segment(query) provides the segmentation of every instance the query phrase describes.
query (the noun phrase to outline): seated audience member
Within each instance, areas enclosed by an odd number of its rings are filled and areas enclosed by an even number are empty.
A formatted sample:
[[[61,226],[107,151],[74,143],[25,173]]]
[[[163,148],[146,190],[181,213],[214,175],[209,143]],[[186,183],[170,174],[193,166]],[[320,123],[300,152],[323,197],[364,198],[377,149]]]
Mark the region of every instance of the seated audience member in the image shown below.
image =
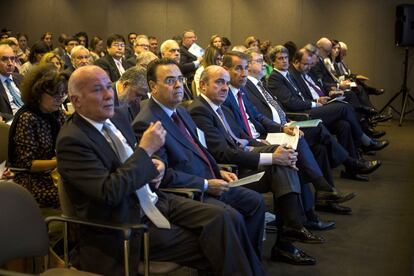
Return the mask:
[[[43,33],[40,39],[41,41],[45,42],[46,46],[47,44],[48,50],[48,51],[52,51],[53,49],[53,33],[51,32],[46,32],[44,33]]]
[[[182,71],[183,75],[187,80],[187,85],[191,87],[191,84],[194,77],[195,72],[199,66],[202,60],[202,56],[198,57],[189,51],[190,47],[197,41],[197,36],[193,30],[188,30],[183,33],[182,41],[180,47],[180,62],[179,62],[181,73]]]
[[[160,55],[158,47],[158,39],[154,36],[150,36],[148,38],[150,46],[149,49],[152,53],[154,53],[158,58]]]
[[[64,68],[65,69],[72,71],[74,70],[71,60],[71,55],[70,57],[71,52],[74,47],[79,45],[79,41],[74,37],[67,37],[64,43],[64,53],[61,57],[64,62],[65,63]]]
[[[377,141],[367,136],[363,131],[353,108],[351,105],[339,102],[328,103],[328,97],[324,96],[319,96],[317,84],[307,76],[311,63],[311,57],[305,49],[301,49],[296,53],[292,68],[289,70],[288,50],[284,47],[280,45],[274,47],[270,53],[270,57],[273,63],[274,70],[268,80],[268,87],[270,91],[282,104],[286,110],[295,112],[300,111],[306,112],[316,119],[322,119],[326,127],[332,132],[338,135],[338,140],[345,149],[349,152],[353,152],[355,147],[355,143],[361,144],[364,149],[369,150],[380,150],[388,145],[388,141]],[[298,81],[305,83],[302,87],[298,85]],[[352,139],[348,139],[349,136],[348,132],[352,134]],[[296,75],[295,79],[292,75]],[[313,92],[308,88],[312,88]]]
[[[230,189],[228,183],[237,180],[237,176],[232,173],[220,170],[215,161],[200,141],[197,133],[195,124],[186,110],[179,106],[183,98],[183,77],[177,63],[171,59],[160,59],[152,62],[148,68],[147,79],[151,92],[151,97],[135,119],[133,123],[133,127],[137,135],[141,136],[148,125],[160,121],[167,132],[165,143],[156,154],[168,165],[162,185],[168,188],[174,187],[179,188],[195,188],[203,191],[203,202],[219,206],[227,210],[231,216],[245,221],[247,231],[254,250],[260,259],[263,235],[265,206],[261,195],[243,187],[234,187]]]
[[[20,70],[20,74],[25,75],[31,69],[33,65],[37,65],[40,61],[41,57],[48,52],[49,52],[49,48],[47,44],[46,43],[42,41],[38,41],[33,44],[30,50],[30,55],[29,53],[28,61],[21,66]]]
[[[85,32],[82,31],[77,33],[73,36],[78,39],[79,45],[85,46],[83,47],[88,48],[89,44],[89,40],[88,36],[86,32]]]
[[[23,107],[23,102],[21,98],[21,93],[19,88],[22,79],[21,75],[15,73],[15,62],[16,58],[15,54],[13,50],[9,45],[4,44],[0,46],[0,78],[1,82],[0,89],[0,111],[3,115],[3,118],[7,116],[11,118],[13,114],[15,114],[19,108]]]
[[[158,56],[153,53],[154,52],[149,51],[145,51],[137,55],[136,62],[136,66],[141,66],[145,68],[147,68],[148,64],[152,61],[159,58],[158,57]]]
[[[145,68],[140,66],[135,66],[128,69],[121,77],[117,82],[113,83],[114,99],[115,106],[120,106],[120,108],[124,110],[128,118],[131,123],[139,112],[140,110],[140,103],[142,99],[147,99],[149,92],[146,76],[147,72]]]
[[[222,51],[222,41],[220,36],[216,34],[215,34],[211,36],[210,41],[208,46],[211,47],[215,47],[221,51]]]
[[[231,51],[235,51],[244,53],[247,49],[244,45],[235,45],[232,49]]]
[[[59,208],[59,201],[57,188],[54,184],[50,172],[55,169],[57,164],[55,156],[55,144],[58,133],[65,119],[61,106],[67,94],[67,83],[69,76],[65,73],[59,73],[52,64],[37,65],[26,75],[22,85],[22,98],[25,104],[16,114],[10,129],[9,138],[9,161],[11,166],[21,168],[27,169],[27,171],[15,173],[14,181],[23,186],[31,192],[41,208],[42,207]]]
[[[61,58],[65,53],[65,42],[68,37],[68,35],[64,33],[61,33],[58,38],[58,40],[59,46],[54,49],[53,51],[56,52]]]
[[[62,60],[58,54],[54,52],[49,52],[42,56],[42,57],[39,63],[39,65],[52,64],[54,65],[57,70],[58,71],[59,71],[63,70],[64,64]]]
[[[130,66],[123,57],[125,52],[125,41],[124,37],[118,34],[111,34],[107,39],[107,55],[95,61],[95,65],[99,66],[106,71],[112,82],[117,81],[120,77]]]
[[[126,61],[131,67],[136,65],[136,61],[137,55],[144,52],[149,51],[150,44],[149,43],[148,37],[145,35],[140,35],[135,38],[133,46],[134,46],[134,54],[127,59]]]
[[[22,33],[18,33],[16,36],[16,37],[18,41],[20,50],[17,57],[21,60],[20,61],[22,64],[26,62],[30,53],[30,50],[28,44],[28,37],[27,35]]]
[[[19,48],[17,39],[14,37],[8,37],[10,38],[0,40],[0,45],[7,45],[11,47],[16,57],[15,64],[15,73],[19,73],[22,65],[19,58],[18,59]]]
[[[245,41],[244,45],[247,49],[250,48],[256,48],[258,51],[259,49],[260,42],[259,39],[254,36],[250,36],[245,39]]]
[[[212,275],[264,275],[264,270],[259,260],[252,251],[243,222],[232,218],[225,209],[158,191],[160,183],[164,176],[165,164],[152,155],[164,144],[166,132],[160,122],[154,122],[143,134],[141,140],[137,142],[127,119],[120,113],[114,112],[111,81],[104,70],[96,66],[86,66],[80,68],[73,73],[69,81],[69,94],[76,111],[61,129],[57,143],[58,169],[69,198],[74,204],[76,215],[83,219],[100,220],[112,223],[130,224],[142,222],[149,225],[150,241],[150,255],[152,260],[167,260],[204,270],[212,271]],[[81,226],[80,268],[93,272],[108,275],[124,275],[123,264],[122,236],[110,231]],[[151,197],[150,201],[171,224],[171,228],[158,228],[145,214],[140,212],[137,190],[141,197]],[[139,251],[140,235],[133,233],[130,246],[132,275],[137,275]],[[149,186],[156,192],[150,192]]]
[[[127,42],[125,46],[125,58],[127,59],[134,55],[134,43],[138,35],[138,34],[134,32],[130,32],[127,36]]]
[[[282,260],[300,264],[314,264],[315,260],[311,256],[297,254],[296,256],[289,255],[295,253],[290,249],[294,248],[292,244],[282,239],[285,230],[293,226],[292,232],[305,231],[307,238],[301,240],[306,242],[319,243],[324,242],[321,238],[314,236],[303,227],[301,220],[301,207],[298,210],[300,189],[296,190],[291,188],[300,186],[298,176],[296,172],[296,153],[292,150],[286,149],[282,146],[268,145],[256,141],[245,135],[235,121],[231,112],[227,107],[222,105],[225,101],[229,92],[228,83],[232,82],[229,74],[224,68],[212,65],[206,68],[200,80],[200,89],[202,93],[190,105],[189,110],[197,125],[204,132],[208,151],[220,162],[228,162],[238,165],[240,175],[244,176],[262,171],[266,171],[264,177],[256,183],[249,184],[244,186],[259,192],[265,192],[272,191],[276,198],[279,226],[278,238],[270,256],[273,261]],[[288,254],[291,258],[284,259],[281,252]]]
[[[104,50],[104,44],[103,39],[98,36],[96,36],[91,39],[91,40],[89,48],[91,56],[94,62],[105,55]]]
[[[90,54],[90,52],[86,47],[82,45],[79,45],[74,47],[71,51],[71,62],[74,69],[75,70],[80,67],[93,64],[92,63],[92,58]]]
[[[335,40],[331,40],[331,46],[332,44],[331,50],[327,57],[324,60],[325,67],[326,67],[329,72],[335,79],[338,83],[340,81],[339,77],[341,76],[339,75],[338,75],[335,69],[335,65],[337,62],[337,57],[339,56],[340,50],[340,46],[339,41]],[[289,59],[292,60],[294,59]]]
[[[205,49],[205,52],[203,56],[203,60],[201,62],[199,67],[196,71],[194,77],[194,82],[196,90],[197,91],[192,91],[194,92],[198,95],[200,94],[199,89],[199,83],[200,77],[202,73],[205,68],[211,65],[217,65],[221,66],[222,55],[220,49],[214,46],[210,46]]]
[[[225,54],[230,48],[232,44],[230,40],[226,37],[221,37],[222,43],[222,54]]]

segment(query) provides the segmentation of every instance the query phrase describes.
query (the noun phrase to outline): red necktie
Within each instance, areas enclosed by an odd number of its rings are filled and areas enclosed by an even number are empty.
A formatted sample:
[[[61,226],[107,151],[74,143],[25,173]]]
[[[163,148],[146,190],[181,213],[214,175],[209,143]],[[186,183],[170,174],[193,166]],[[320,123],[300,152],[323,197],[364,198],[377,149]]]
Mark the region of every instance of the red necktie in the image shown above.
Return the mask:
[[[204,152],[193,138],[187,129],[185,125],[179,116],[176,112],[174,112],[171,117],[177,126],[180,131],[191,143],[205,162],[208,164],[212,177],[213,178],[215,178],[215,174],[211,164],[208,158]]]
[[[243,104],[242,93],[240,91],[237,93],[238,99],[238,103],[240,112],[242,116],[243,121],[250,137],[250,138],[254,138],[253,137],[250,126],[248,122],[247,116],[245,111],[244,108]]]

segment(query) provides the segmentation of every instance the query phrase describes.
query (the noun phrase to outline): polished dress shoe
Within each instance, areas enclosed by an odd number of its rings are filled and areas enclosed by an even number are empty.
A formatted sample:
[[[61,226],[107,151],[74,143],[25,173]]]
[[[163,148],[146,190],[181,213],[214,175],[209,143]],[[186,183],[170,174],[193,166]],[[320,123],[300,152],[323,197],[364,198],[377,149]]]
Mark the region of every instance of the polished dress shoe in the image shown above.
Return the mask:
[[[372,116],[370,119],[370,123],[376,124],[376,123],[380,122],[384,122],[389,120],[392,119],[392,115],[390,114],[379,114]]]
[[[347,171],[341,171],[340,173],[340,177],[346,179],[354,180],[363,182],[367,182],[369,181],[369,177],[367,175],[363,175],[356,173],[351,173]]]
[[[369,174],[373,172],[378,169],[381,165],[381,161],[377,160],[370,161],[366,160],[358,160],[356,161],[357,165],[357,173],[360,174]]]
[[[349,215],[352,213],[352,209],[348,207],[339,205],[336,203],[331,203],[321,204],[315,203],[315,210],[320,211],[332,213],[337,214],[345,215]]]
[[[378,112],[375,108],[367,106],[361,106],[357,108],[356,108],[358,112],[359,112],[370,117],[375,115],[379,113]]]
[[[283,262],[295,265],[312,265],[316,264],[316,259],[310,256],[300,249],[292,245],[291,244],[291,248],[283,248],[273,247],[271,251],[271,255],[270,258],[272,261]]]
[[[388,140],[378,140],[372,139],[370,145],[366,146],[362,146],[362,148],[364,152],[373,151],[377,151],[381,150],[390,144]]]
[[[325,221],[327,222],[322,221],[318,218],[317,220],[307,220],[304,225],[307,229],[316,230],[326,230],[331,229],[335,226],[336,222],[334,221]]]
[[[373,127],[368,127],[365,131],[367,135],[373,138],[380,138],[386,135],[386,132],[382,130],[380,131],[375,130]]]
[[[339,192],[335,189],[334,191],[316,191],[315,195],[315,199],[316,203],[322,203],[320,204],[329,203],[342,203],[348,201],[352,199],[356,196],[356,193],[342,194],[344,193]]]
[[[370,89],[369,92],[370,95],[375,95],[379,96],[377,95],[381,95],[386,92],[385,91],[384,89]]]
[[[299,241],[305,243],[320,244],[325,242],[325,238],[315,235],[308,230],[304,227],[300,229],[289,228],[285,227],[283,234],[283,237],[290,240]]]

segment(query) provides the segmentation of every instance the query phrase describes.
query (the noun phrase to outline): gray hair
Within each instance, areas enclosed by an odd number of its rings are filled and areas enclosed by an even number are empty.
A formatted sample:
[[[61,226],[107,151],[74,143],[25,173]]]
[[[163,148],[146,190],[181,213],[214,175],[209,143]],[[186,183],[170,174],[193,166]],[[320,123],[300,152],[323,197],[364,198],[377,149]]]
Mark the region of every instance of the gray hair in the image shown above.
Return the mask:
[[[269,52],[269,57],[272,63],[273,62],[274,62],[276,58],[276,55],[280,53],[284,53],[288,55],[289,55],[289,52],[287,48],[282,45],[275,45],[277,46],[272,47]]]

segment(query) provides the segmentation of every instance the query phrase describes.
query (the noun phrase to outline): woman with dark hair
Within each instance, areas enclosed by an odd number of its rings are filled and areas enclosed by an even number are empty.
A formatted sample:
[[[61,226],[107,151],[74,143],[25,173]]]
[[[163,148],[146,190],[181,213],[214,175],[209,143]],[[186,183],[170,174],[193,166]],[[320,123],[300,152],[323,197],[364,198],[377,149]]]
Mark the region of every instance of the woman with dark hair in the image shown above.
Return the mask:
[[[54,184],[50,172],[56,168],[55,149],[55,144],[58,133],[65,119],[61,106],[67,94],[67,87],[69,76],[65,71],[59,73],[52,64],[37,65],[25,76],[21,89],[24,105],[16,114],[10,129],[9,138],[9,163],[14,167],[27,169],[27,171],[20,172],[15,175],[14,181],[29,190],[42,208],[59,208],[59,201],[57,188]]]
[[[79,32],[75,34],[74,37],[78,39],[80,45],[82,45],[86,48],[88,48],[89,42],[88,36],[86,32]]]
[[[53,49],[53,33],[51,32],[45,32],[41,37],[41,41],[45,42],[49,49],[49,51],[52,51]]]
[[[324,59],[325,66],[333,77],[338,81],[340,81],[342,80],[339,80],[339,76],[336,71],[335,68],[335,63],[339,60],[339,56],[341,49],[340,45],[338,40],[331,40],[332,46],[331,52],[330,53],[327,58]]]
[[[27,62],[30,52],[28,44],[28,37],[27,35],[22,33],[18,33],[16,36],[16,38],[17,38],[20,50],[17,55],[22,64],[26,62]]]
[[[94,62],[101,57],[103,57],[105,54],[105,47],[104,42],[102,38],[98,36],[96,36],[91,39],[89,50],[90,50],[90,52],[91,56]]]
[[[39,41],[35,43],[34,43],[31,48],[30,50],[29,59],[26,63],[23,64],[20,70],[20,74],[24,75],[35,65],[39,63],[43,55],[50,51],[48,45],[43,41]]]
[[[196,94],[199,95],[199,82],[201,75],[205,68],[211,65],[217,65],[221,66],[222,64],[222,55],[221,50],[216,47],[212,46],[210,46],[206,48],[206,49],[199,67],[196,71],[194,77],[194,85],[192,85],[192,89],[194,87]]]

